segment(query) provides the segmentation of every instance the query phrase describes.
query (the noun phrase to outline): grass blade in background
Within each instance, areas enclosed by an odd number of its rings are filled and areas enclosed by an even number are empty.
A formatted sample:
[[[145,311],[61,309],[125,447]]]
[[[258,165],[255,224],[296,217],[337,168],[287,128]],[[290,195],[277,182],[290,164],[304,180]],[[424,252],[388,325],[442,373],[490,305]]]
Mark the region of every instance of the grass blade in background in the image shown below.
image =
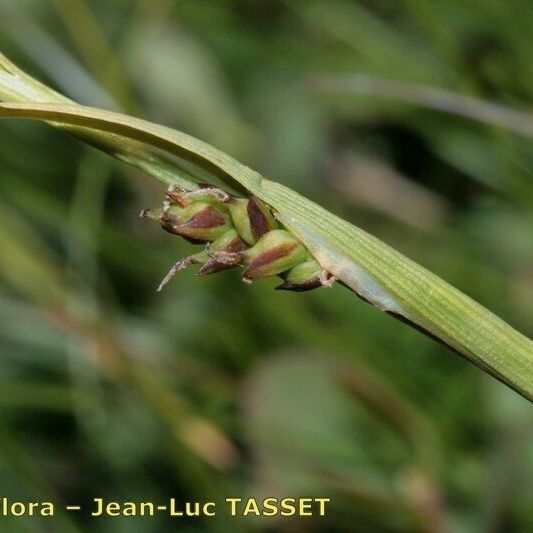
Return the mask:
[[[533,137],[533,115],[525,111],[518,111],[502,105],[486,101],[476,97],[459,94],[455,92],[424,85],[416,84],[361,74],[354,75],[324,76],[316,78],[313,82],[314,89],[328,93],[351,94],[376,98],[385,98],[444,112],[499,127],[527,137]]]

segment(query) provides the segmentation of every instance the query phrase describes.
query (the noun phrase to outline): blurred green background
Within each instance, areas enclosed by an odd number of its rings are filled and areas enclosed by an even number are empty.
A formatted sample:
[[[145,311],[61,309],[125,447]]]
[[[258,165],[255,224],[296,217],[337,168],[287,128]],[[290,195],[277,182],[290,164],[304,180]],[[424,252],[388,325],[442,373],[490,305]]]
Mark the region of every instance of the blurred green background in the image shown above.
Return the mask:
[[[533,532],[533,412],[528,402],[450,351],[364,303],[340,286],[304,294],[274,292],[275,279],[244,287],[236,270],[196,280],[193,272],[182,272],[161,295],[154,289],[171,264],[194,248],[137,217],[139,209],[160,204],[163,188],[152,179],[36,122],[4,121],[0,126],[0,496],[83,504],[98,496],[116,500],[215,500],[228,496],[330,496],[329,516],[319,520],[228,519],[222,512],[210,519],[153,518],[98,520],[63,512],[52,521],[0,518],[2,531],[254,531]],[[460,111],[465,94],[514,108],[513,120],[533,124],[527,109],[533,104],[533,3],[529,0],[270,0],[0,0],[0,46],[19,66],[81,103],[120,110],[186,131],[222,149],[271,178],[290,186],[376,235],[472,296],[529,336],[533,335],[533,158],[530,137],[417,104],[427,86],[451,91]],[[341,91],[331,76],[359,74],[357,92]],[[365,94],[365,82],[376,81],[388,97]],[[404,91],[411,94],[412,103],[401,102]]]

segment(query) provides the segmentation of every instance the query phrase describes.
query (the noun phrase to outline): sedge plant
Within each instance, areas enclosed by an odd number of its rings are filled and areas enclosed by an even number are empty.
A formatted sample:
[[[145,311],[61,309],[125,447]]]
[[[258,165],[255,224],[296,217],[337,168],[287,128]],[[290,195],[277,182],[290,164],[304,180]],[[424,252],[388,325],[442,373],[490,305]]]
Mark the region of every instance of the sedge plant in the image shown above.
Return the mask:
[[[244,266],[243,280],[248,284],[261,277],[280,276],[283,280],[279,289],[301,291],[327,286],[337,281],[377,308],[415,327],[448,346],[528,399],[533,401],[533,342],[465,294],[375,237],[281,184],[267,179],[219,150],[182,132],[122,114],[79,105],[29,76],[4,57],[0,58],[0,117],[42,120],[73,135],[119,159],[145,171],[168,187],[161,207],[144,210],[141,215],[157,221],[167,231],[204,247],[201,251],[177,262],[160,285],[160,290],[180,269],[199,264],[198,275],[212,274],[224,269]]]

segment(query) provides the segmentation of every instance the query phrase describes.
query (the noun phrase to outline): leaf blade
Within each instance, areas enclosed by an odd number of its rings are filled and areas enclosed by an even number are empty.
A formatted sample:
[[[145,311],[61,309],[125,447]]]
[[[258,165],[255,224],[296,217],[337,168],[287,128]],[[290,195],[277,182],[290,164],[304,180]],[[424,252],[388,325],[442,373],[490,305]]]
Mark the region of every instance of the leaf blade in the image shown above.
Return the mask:
[[[30,118],[110,132],[168,152],[200,166],[234,186],[239,185],[273,207],[284,224],[307,246],[323,267],[379,308],[403,317],[455,349],[465,357],[514,389],[528,399],[533,401],[533,342],[479,304],[435,275],[361,229],[347,222],[281,184],[268,180],[223,152],[182,132],[116,113],[70,104],[4,104],[0,104],[0,117]]]

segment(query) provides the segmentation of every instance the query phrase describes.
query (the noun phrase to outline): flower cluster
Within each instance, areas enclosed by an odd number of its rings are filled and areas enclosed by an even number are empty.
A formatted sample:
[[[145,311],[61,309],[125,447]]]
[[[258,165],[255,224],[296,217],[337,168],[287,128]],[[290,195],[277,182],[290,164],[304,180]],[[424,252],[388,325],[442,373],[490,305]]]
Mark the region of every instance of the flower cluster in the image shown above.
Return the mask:
[[[167,232],[180,236],[192,243],[206,245],[202,251],[178,261],[163,280],[158,290],[162,289],[177,272],[194,264],[201,265],[197,274],[203,276],[240,265],[245,267],[242,281],[249,283],[261,278],[279,275],[285,281],[276,289],[298,291],[306,291],[324,285],[329,285],[335,280],[325,272],[300,241],[280,225],[267,205],[253,195],[248,198],[234,197],[217,188],[206,186],[193,191],[183,191],[176,187],[169,187],[162,208],[143,210],[140,215],[158,221]]]

